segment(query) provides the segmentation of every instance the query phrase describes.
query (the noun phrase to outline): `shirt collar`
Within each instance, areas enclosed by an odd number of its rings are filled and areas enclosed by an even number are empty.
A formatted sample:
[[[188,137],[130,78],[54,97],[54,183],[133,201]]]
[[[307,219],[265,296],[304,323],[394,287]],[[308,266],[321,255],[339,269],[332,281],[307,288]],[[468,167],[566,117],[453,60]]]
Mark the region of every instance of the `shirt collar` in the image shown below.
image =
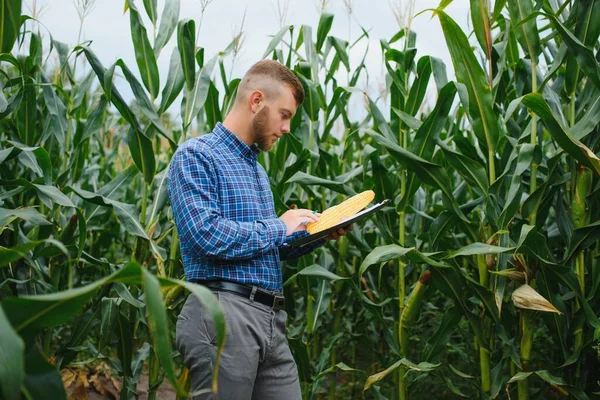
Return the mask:
[[[222,139],[226,146],[236,154],[253,161],[256,160],[260,152],[260,150],[256,144],[249,146],[244,142],[236,135],[228,129],[220,122],[218,122],[215,127],[213,131],[215,135]]]

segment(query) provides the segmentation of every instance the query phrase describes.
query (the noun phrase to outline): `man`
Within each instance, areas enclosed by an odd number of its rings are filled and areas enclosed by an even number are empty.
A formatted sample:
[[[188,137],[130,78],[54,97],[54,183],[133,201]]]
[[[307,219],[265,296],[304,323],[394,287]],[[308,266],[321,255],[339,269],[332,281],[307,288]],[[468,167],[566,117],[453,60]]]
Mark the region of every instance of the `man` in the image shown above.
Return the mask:
[[[268,176],[256,159],[260,151],[268,151],[279,138],[290,131],[291,120],[304,99],[304,91],[297,77],[279,62],[266,60],[253,65],[240,82],[234,106],[223,122],[218,124],[212,133],[184,142],[174,155],[169,168],[168,191],[178,231],[186,279],[210,287],[217,296],[226,317],[227,334],[218,374],[220,399],[283,399],[287,400],[302,399],[296,365],[291,354],[285,335],[286,314],[283,308],[281,260],[296,258],[322,245],[324,240],[300,250],[285,245],[288,241],[307,234],[306,223],[318,220],[319,215],[305,209],[289,210],[277,218]],[[189,296],[178,318],[175,343],[191,373],[191,393],[200,393],[195,399],[215,398],[209,389],[217,350],[214,323],[195,296]],[[346,231],[340,230],[328,239],[336,239]]]

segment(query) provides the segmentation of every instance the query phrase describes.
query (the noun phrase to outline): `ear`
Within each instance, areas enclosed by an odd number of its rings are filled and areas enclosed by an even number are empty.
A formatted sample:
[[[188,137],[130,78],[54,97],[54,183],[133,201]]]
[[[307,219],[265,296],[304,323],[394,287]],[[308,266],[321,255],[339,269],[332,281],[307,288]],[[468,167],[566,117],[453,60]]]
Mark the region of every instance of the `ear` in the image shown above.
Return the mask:
[[[264,95],[260,90],[254,90],[250,95],[249,99],[251,111],[255,113],[257,112],[261,109],[265,100]]]

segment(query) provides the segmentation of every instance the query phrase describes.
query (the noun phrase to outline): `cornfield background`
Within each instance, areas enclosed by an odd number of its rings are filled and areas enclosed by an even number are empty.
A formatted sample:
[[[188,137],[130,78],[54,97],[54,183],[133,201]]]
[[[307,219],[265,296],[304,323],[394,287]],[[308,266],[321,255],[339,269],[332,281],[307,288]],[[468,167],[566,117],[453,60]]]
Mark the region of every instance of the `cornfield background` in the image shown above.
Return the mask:
[[[370,37],[365,28],[345,38],[329,35],[335,16],[324,12],[316,25],[285,26],[274,35],[264,54],[294,69],[308,96],[292,123],[292,132],[259,159],[269,173],[278,212],[294,206],[323,210],[356,193],[373,188],[377,200],[392,199],[392,205],[342,239],[300,259],[283,265],[290,345],[297,362],[305,398],[419,399],[423,398],[590,399],[600,393],[600,158],[600,0],[470,0],[471,31],[463,31],[443,9],[453,0],[442,0],[437,9],[422,11],[441,25],[456,76],[448,76],[445,64],[433,55],[419,55],[409,18],[394,37],[379,40],[387,85],[379,98],[367,95],[356,83],[368,74],[364,61],[351,64],[350,50]],[[156,398],[158,388],[168,382],[182,399],[189,388],[188,374],[173,346],[175,318],[190,292],[211,308],[222,348],[226,326],[216,298],[205,288],[185,282],[171,210],[166,197],[166,168],[179,143],[211,129],[230,109],[240,79],[227,73],[224,63],[239,52],[240,35],[218,54],[204,54],[195,20],[179,18],[179,0],[170,0],[158,11],[156,0],[126,1],[137,65],[103,65],[87,41],[73,48],[52,39],[46,40],[20,0],[0,0],[0,394],[5,399],[54,399],[81,395],[103,375],[119,390],[104,394],[124,399],[137,398],[139,376],[148,376],[148,398]],[[136,100],[127,103],[114,85],[117,80],[126,82]],[[159,76],[157,58],[171,57],[167,76]],[[355,98],[364,109],[357,120],[349,104]],[[160,52],[170,40],[177,42],[171,55]],[[426,101],[427,87],[434,88],[434,101]]]

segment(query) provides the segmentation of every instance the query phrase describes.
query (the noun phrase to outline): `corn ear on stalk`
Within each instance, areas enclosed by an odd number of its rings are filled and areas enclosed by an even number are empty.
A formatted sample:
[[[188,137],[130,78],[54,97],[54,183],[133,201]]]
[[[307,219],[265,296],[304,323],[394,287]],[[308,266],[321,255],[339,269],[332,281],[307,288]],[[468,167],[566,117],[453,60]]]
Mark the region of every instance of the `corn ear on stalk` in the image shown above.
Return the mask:
[[[406,357],[408,352],[409,342],[409,330],[418,319],[419,313],[420,313],[424,297],[431,278],[431,273],[429,270],[425,270],[419,279],[407,300],[406,306],[402,312],[400,322],[400,336],[401,356]]]
[[[371,190],[367,190],[356,195],[335,206],[329,208],[322,213],[317,222],[312,222],[307,224],[307,230],[310,234],[314,234],[323,230],[327,229],[352,216],[367,206],[375,197],[375,193]]]
[[[592,171],[582,164],[578,164],[577,171],[575,189],[571,206],[573,222],[575,229],[580,228],[588,224],[590,212],[586,203],[586,199],[592,188]]]

